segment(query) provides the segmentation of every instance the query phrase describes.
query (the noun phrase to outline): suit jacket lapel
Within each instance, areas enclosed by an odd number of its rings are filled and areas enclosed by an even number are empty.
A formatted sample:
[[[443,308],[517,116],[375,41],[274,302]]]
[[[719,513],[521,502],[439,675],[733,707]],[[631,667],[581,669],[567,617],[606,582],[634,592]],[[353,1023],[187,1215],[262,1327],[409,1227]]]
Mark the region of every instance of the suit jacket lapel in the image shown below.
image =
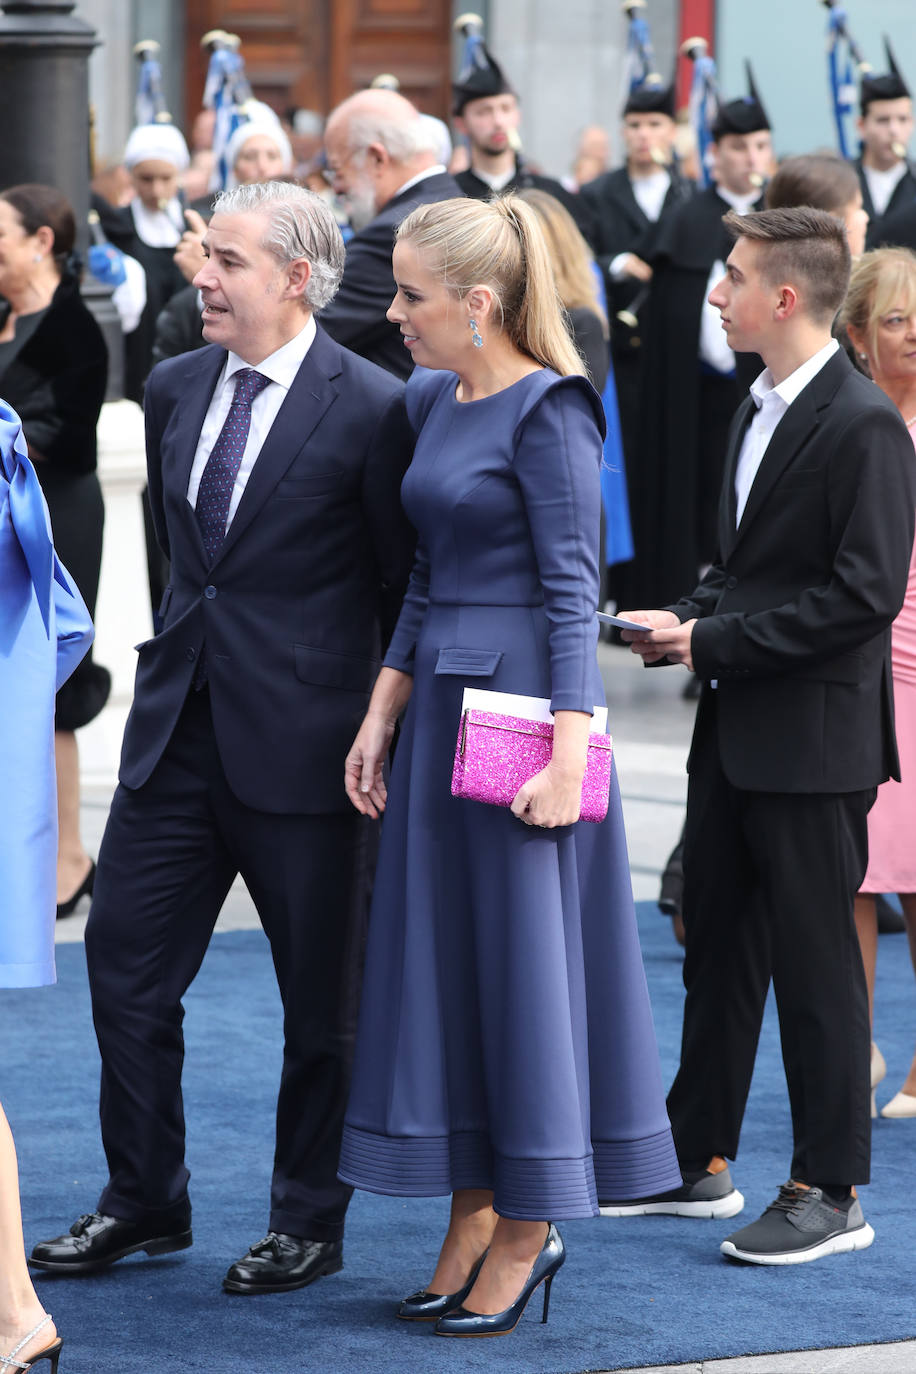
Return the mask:
[[[215,560],[219,562],[239,539],[308,440],[314,429],[338,394],[332,379],[340,373],[335,347],[320,328],[265,439],[247,482],[240,502]]]
[[[756,408],[752,397],[748,394],[737,410],[731,433],[732,437],[727,454],[724,470],[724,481],[719,508],[719,547],[724,558],[728,557],[735,542],[736,528],[736,506],[735,481],[737,462],[748,426],[755,413]]]
[[[732,548],[741,540],[763,507],[770,493],[785,470],[806,442],[819,420],[819,411],[834,394],[844,374],[852,368],[841,348],[835,353],[801,392],[785,413],[776,428],[765,452],[751,487],[740,524],[735,532]]]
[[[203,560],[207,562],[202,539],[194,510],[187,500],[188,485],[202,426],[219,376],[227,356],[223,348],[209,348],[189,355],[184,380],[186,384],[161,442],[162,479],[164,488],[174,492],[181,517]]]

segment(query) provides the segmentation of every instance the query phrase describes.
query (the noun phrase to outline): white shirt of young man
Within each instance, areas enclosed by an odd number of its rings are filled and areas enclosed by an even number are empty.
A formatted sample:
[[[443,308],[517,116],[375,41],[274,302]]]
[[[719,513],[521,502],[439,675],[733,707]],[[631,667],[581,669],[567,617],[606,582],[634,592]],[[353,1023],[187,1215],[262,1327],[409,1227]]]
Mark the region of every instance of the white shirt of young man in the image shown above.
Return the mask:
[[[736,513],[736,526],[740,524],[753,483],[776,428],[791,404],[827,363],[840,346],[834,338],[780,383],[775,386],[769,368],[765,369],[749,388],[756,410],[745,434],[737,464],[735,477]]]
[[[883,216],[898,185],[907,171],[907,163],[901,159],[891,169],[883,170],[863,166],[864,175],[876,216]]]
[[[226,529],[230,526],[264,442],[316,335],[316,324],[310,313],[300,333],[261,362],[255,370],[270,379],[270,383],[254,399],[251,406],[251,421],[245,449],[235,481],[227,518]],[[230,350],[214,391],[202,427],[191,470],[187,494],[188,503],[195,508],[202,475],[210,454],[227,418],[235,390],[235,374],[251,366]]]

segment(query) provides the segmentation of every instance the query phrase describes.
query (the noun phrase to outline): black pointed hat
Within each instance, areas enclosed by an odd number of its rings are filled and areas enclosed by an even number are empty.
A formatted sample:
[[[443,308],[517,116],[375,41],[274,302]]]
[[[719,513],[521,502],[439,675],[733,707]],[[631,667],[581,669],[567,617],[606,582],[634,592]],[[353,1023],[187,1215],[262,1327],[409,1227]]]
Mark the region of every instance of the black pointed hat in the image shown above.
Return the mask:
[[[457,79],[453,84],[453,114],[459,116],[470,101],[505,94],[515,94],[514,89],[498,63],[489,51],[482,37],[483,22],[478,15],[465,14],[456,19],[454,27],[465,36],[465,46],[462,59],[462,65]]]
[[[771,125],[757,88],[750,63],[746,60],[745,64],[747,77],[748,93],[745,97],[727,102],[720,103],[711,130],[712,140],[717,140],[725,134],[734,134],[743,135],[771,129]]]
[[[667,83],[659,73],[653,72],[648,74],[639,84],[631,88],[622,112],[623,117],[629,114],[654,113],[662,113],[674,119],[676,108],[676,72],[672,75],[672,79]]]
[[[865,115],[871,102],[879,100],[888,100],[911,97],[911,93],[899,69],[889,41],[885,35],[884,44],[888,67],[887,73],[877,75],[868,70],[862,74],[860,92],[860,112]]]

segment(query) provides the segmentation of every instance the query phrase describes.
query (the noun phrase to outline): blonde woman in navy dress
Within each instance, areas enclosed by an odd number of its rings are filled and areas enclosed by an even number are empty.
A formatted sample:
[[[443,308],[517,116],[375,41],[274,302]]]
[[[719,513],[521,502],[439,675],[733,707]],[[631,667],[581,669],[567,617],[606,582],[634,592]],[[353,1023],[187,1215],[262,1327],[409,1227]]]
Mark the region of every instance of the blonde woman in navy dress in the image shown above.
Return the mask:
[[[395,299],[389,311],[417,365],[407,387],[408,410],[419,441],[401,495],[420,538],[410,589],[363,724],[345,765],[348,795],[363,814],[386,813],[373,905],[354,1077],[341,1157],[340,1178],[358,1187],[395,1196],[453,1195],[450,1225],[428,1285],[402,1302],[398,1316],[435,1323],[441,1335],[491,1335],[513,1330],[531,1293],[544,1282],[546,1298],[565,1251],[554,1220],[596,1216],[600,1197],[638,1196],[679,1186],[637,936],[616,775],[605,823],[577,823],[592,711],[605,700],[596,658],[602,407],[565,328],[541,231],[531,208],[511,197],[487,202],[455,200],[420,207],[401,223],[394,252]],[[555,727],[552,762],[520,790],[510,811],[450,796],[450,778],[463,692],[467,685],[551,698]],[[382,770],[397,719],[407,706],[388,793]]]

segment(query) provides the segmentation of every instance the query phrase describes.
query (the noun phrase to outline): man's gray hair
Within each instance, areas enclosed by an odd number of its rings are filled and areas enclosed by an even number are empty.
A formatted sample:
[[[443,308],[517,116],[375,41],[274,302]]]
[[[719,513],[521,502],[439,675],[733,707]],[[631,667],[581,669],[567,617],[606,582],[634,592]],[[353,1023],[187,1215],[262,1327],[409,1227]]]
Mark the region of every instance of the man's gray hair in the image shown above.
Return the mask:
[[[345,254],[343,239],[333,213],[323,198],[310,190],[288,182],[271,181],[237,186],[218,195],[213,208],[213,214],[239,214],[263,211],[268,225],[261,243],[284,265],[305,258],[311,266],[311,273],[304,295],[304,304],[316,313],[328,305],[338,290],[343,271]]]
[[[347,122],[347,142],[352,154],[364,156],[371,144],[380,144],[395,163],[409,162],[420,153],[438,153],[438,138],[435,130],[417,113],[415,119],[386,119],[383,115],[366,112],[353,114]]]

